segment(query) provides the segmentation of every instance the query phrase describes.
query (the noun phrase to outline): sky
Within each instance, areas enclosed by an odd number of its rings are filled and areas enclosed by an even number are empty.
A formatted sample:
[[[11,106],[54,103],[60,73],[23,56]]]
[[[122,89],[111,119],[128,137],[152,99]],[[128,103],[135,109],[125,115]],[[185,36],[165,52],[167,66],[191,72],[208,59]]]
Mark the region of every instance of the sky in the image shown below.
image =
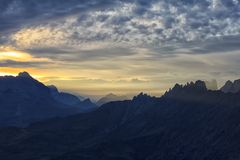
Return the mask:
[[[0,0],[0,75],[15,75],[19,72],[26,71],[39,80],[47,84],[53,84],[62,90],[68,91],[82,95],[102,95],[110,93],[133,95],[143,91],[153,95],[161,95],[176,83],[184,83],[199,79],[206,80],[217,79],[220,87],[226,80],[240,79],[240,0],[121,0],[115,1],[109,0]]]

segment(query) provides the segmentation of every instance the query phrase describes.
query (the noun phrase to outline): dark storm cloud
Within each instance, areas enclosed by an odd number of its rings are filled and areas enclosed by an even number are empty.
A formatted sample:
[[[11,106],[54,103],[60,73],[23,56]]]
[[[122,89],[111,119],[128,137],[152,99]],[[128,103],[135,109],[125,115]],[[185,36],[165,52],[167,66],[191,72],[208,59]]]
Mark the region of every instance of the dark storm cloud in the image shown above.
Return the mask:
[[[60,17],[88,11],[93,10],[101,10],[107,8],[105,7],[110,7],[116,3],[109,0],[68,0],[69,1],[63,0],[40,0],[42,1],[36,0],[1,0],[0,3],[0,22],[1,20],[0,29],[1,31],[10,30],[17,27],[21,26],[26,23],[30,23],[37,20],[41,19],[42,21],[51,19],[55,19]]]

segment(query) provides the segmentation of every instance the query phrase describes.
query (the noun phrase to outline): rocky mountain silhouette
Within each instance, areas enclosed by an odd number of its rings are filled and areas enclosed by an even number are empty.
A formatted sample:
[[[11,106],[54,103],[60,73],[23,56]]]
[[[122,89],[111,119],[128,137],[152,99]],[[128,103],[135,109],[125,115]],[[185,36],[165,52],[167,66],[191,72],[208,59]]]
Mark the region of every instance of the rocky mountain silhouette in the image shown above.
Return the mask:
[[[56,101],[66,105],[69,106],[76,106],[74,107],[78,106],[82,111],[89,111],[95,109],[96,109],[97,106],[91,102],[92,101],[88,98],[82,100],[81,101],[79,97],[69,93],[63,92],[59,92],[57,88],[53,85],[47,87],[50,89],[50,92],[52,96]]]
[[[230,80],[225,83],[225,85],[221,88],[221,92],[222,91],[226,93],[236,93],[240,91],[240,79],[234,81],[233,82],[231,81]]]
[[[26,72],[19,73],[17,77],[11,76],[4,76],[0,77],[0,126],[10,126],[8,125],[17,126],[23,126],[36,121],[58,116],[65,116],[82,112],[89,111],[95,108],[97,106],[92,103],[88,101],[87,103],[79,100],[78,98],[70,94],[66,93],[59,93],[56,88],[54,89],[50,88],[39,82],[33,78]]]
[[[142,93],[130,100],[111,102],[103,105],[95,111],[61,118],[55,118],[40,122],[35,123],[26,128],[4,128],[0,129],[0,157],[4,157],[5,160],[25,160],[29,159],[39,160],[43,159],[48,160],[74,160],[78,159],[89,160],[147,160],[177,160],[235,160],[240,158],[240,115],[240,93],[225,93],[221,91],[212,91],[207,89],[205,82],[201,81],[197,81],[182,85],[177,84],[160,98],[150,96],[146,94]]]

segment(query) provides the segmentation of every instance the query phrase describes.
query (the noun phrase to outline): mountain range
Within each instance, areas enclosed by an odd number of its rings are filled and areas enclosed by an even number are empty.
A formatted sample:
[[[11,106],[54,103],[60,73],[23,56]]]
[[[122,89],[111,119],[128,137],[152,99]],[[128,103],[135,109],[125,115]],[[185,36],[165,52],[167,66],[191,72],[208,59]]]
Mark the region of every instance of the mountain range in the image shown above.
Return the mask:
[[[0,157],[4,157],[4,160],[75,160],[77,159],[86,160],[177,160],[235,160],[240,159],[240,101],[240,91],[234,92],[224,92],[221,90],[211,90],[207,89],[205,81],[191,82],[184,85],[177,84],[161,97],[153,97],[143,93],[136,96],[131,100],[118,101],[106,103],[92,112],[82,113],[70,116],[54,118],[34,123],[29,126],[24,128],[14,127],[0,128]]]
[[[92,103],[89,99],[82,101],[77,97],[68,93],[63,93],[58,91],[56,87],[50,86],[51,87],[46,86],[33,78],[26,72],[20,72],[16,77],[12,76],[4,76],[0,77],[0,126],[24,126],[30,123],[41,120],[54,117],[62,116],[66,116],[82,112],[90,111],[95,109],[96,105]]]

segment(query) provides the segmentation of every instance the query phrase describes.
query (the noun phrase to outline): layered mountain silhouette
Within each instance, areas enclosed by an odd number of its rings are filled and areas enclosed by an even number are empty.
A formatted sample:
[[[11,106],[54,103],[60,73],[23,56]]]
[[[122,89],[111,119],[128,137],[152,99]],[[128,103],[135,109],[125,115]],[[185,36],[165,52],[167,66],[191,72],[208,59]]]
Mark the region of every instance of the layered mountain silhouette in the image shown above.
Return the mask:
[[[126,96],[118,96],[112,93],[111,93],[109,94],[108,94],[105,96],[99,99],[96,104],[99,106],[100,106],[106,103],[114,101],[121,101],[130,99]]]
[[[29,159],[39,160],[43,159],[48,160],[76,160],[76,159],[89,160],[177,160],[236,160],[240,158],[240,97],[240,92],[234,93],[225,93],[220,90],[214,91],[207,89],[205,82],[201,81],[197,81],[182,85],[177,84],[160,98],[150,96],[146,94],[142,93],[130,100],[111,102],[103,105],[95,111],[62,118],[56,118],[33,124],[26,128],[6,128],[0,129],[0,157],[4,157],[5,160],[25,160]]]
[[[84,101],[80,101],[77,97],[67,93],[59,93],[56,87],[48,87],[33,78],[26,72],[23,72],[18,74],[16,77],[12,76],[6,76],[0,77],[0,126],[23,126],[36,121],[58,116],[65,116],[82,112],[89,111],[95,108],[96,106],[88,100]]]
[[[47,87],[50,89],[50,92],[52,96],[56,101],[66,105],[68,106],[72,106],[74,107],[78,106],[81,111],[87,111],[92,110],[96,108],[96,105],[93,104],[89,98],[84,99],[81,101],[79,97],[76,96],[69,93],[63,92],[59,92],[57,88],[53,85]]]
[[[234,82],[230,81],[230,80],[225,83],[225,85],[221,88],[221,92],[222,91],[226,93],[236,93],[240,91],[240,79],[236,80]]]

